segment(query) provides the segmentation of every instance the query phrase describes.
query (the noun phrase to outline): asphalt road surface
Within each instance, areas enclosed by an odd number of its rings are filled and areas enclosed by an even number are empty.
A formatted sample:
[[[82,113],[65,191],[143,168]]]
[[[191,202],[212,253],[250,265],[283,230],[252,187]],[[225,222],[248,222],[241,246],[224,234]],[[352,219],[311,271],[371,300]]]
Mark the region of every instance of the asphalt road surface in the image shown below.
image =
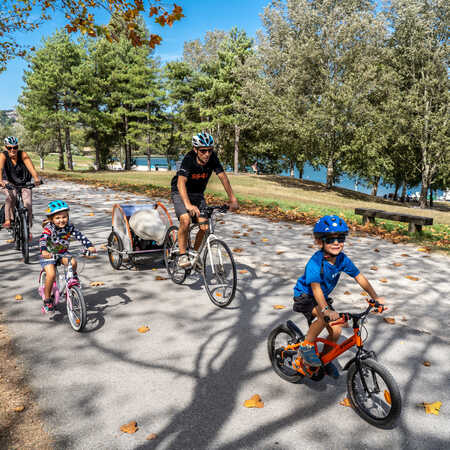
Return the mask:
[[[376,449],[448,449],[450,445],[450,360],[449,295],[450,266],[448,256],[421,252],[413,245],[396,245],[373,237],[351,236],[344,250],[386,299],[391,309],[385,315],[396,319],[394,326],[375,315],[369,319],[367,347],[377,352],[379,361],[389,369],[399,384],[403,399],[403,412],[395,429],[380,430],[363,421],[352,409],[339,404],[346,396],[346,373],[336,381],[328,377],[317,383],[310,381],[295,385],[282,380],[272,370],[267,356],[266,341],[270,330],[287,319],[294,319],[304,331],[306,319],[291,310],[293,287],[313,251],[310,227],[235,214],[226,214],[215,230],[231,247],[244,249],[235,255],[238,268],[238,289],[235,300],[227,309],[219,309],[210,302],[199,278],[191,277],[181,287],[168,280],[157,281],[156,276],[167,277],[160,255],[142,261],[139,270],[112,270],[104,249],[96,259],[88,261],[81,276],[88,307],[88,323],[85,332],[77,333],[70,328],[65,312],[42,316],[37,287],[39,271],[37,240],[46,204],[50,199],[63,198],[71,205],[71,219],[98,247],[105,242],[111,228],[111,210],[114,203],[153,203],[156,199],[56,180],[34,190],[35,236],[30,265],[25,265],[11,243],[7,231],[0,231],[0,304],[18,352],[28,370],[28,379],[34,391],[48,429],[60,449]],[[333,295],[337,309],[359,311],[365,304],[360,287],[345,274]],[[246,409],[243,402],[258,393],[264,402],[263,409]],[[420,403],[442,401],[439,416],[426,414]],[[120,426],[134,420],[140,429],[134,434],[122,434]],[[353,355],[350,351],[339,358],[340,368]],[[142,335],[136,330],[145,324],[151,329]],[[104,286],[90,287],[91,281],[102,281]],[[285,305],[286,309],[274,310],[273,305]],[[15,294],[23,295],[23,301],[15,301]],[[158,436],[153,440],[146,440],[152,432]]]

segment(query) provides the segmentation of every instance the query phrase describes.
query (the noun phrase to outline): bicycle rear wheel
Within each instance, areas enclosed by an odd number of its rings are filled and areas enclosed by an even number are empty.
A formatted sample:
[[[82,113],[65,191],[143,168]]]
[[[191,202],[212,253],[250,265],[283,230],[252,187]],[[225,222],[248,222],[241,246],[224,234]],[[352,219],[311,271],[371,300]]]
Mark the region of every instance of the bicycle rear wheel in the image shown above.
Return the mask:
[[[164,242],[163,248],[164,262],[169,275],[174,283],[181,284],[185,281],[187,274],[186,270],[178,266],[178,260],[179,252],[177,235],[178,231],[178,227],[174,225],[167,230],[166,235]]]
[[[390,427],[398,418],[401,412],[402,406],[400,390],[395,380],[385,367],[372,359],[360,360],[360,371],[354,362],[349,369],[347,380],[347,387],[350,400],[356,412],[365,420],[371,424],[383,428]]]
[[[75,331],[80,332],[85,327],[87,320],[87,312],[84,297],[81,290],[79,286],[72,286],[69,290],[69,299],[67,299],[67,311],[70,324]]]
[[[286,346],[297,343],[298,339],[294,332],[285,325],[283,323],[270,332],[268,339],[268,355],[275,373],[284,380],[293,383],[298,383],[302,380],[304,376],[291,367],[296,356],[296,352],[292,350],[288,351],[285,351]]]
[[[26,214],[23,214],[21,218],[21,246],[22,254],[24,259],[24,263],[27,264],[29,263],[29,229],[28,218]]]
[[[205,288],[210,299],[217,307],[224,307],[229,305],[234,298],[236,290],[237,280],[236,267],[232,253],[228,246],[221,240],[214,239],[206,246],[203,258],[203,275]]]

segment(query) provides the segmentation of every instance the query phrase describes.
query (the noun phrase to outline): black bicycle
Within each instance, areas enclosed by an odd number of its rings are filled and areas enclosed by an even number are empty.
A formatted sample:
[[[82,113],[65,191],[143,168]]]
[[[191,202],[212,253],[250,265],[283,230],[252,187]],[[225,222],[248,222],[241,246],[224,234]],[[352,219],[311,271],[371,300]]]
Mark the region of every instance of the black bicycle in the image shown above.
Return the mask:
[[[236,265],[232,253],[227,244],[214,235],[214,213],[224,213],[228,211],[228,205],[222,206],[208,206],[201,210],[202,216],[208,219],[208,228],[197,252],[193,249],[191,236],[195,235],[195,230],[200,227],[202,223],[194,223],[189,226],[187,253],[191,263],[191,268],[187,269],[181,268],[178,264],[179,255],[178,238],[178,226],[172,226],[168,229],[163,247],[164,260],[168,273],[175,284],[182,284],[192,270],[202,273],[206,291],[211,301],[218,307],[224,307],[230,304],[235,296],[237,281]]]
[[[17,196],[17,200],[14,208],[13,219],[11,222],[11,226],[10,231],[17,250],[21,250],[25,263],[29,264],[29,236],[30,232],[29,221],[29,214],[27,208],[25,208],[22,197],[22,189],[32,189],[37,186],[33,183],[29,182],[22,185],[5,184],[5,188],[11,191],[15,189]]]

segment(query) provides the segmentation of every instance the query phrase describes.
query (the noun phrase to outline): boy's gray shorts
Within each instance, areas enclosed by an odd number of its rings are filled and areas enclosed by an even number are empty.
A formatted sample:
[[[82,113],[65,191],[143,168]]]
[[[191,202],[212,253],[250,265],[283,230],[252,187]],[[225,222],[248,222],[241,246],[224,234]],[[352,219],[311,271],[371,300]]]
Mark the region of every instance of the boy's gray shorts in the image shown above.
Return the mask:
[[[177,192],[171,192],[171,198],[174,205],[175,212],[178,219],[179,219],[181,215],[185,214],[189,214],[185,206],[180,194]],[[200,209],[206,207],[206,202],[203,194],[188,194],[189,199],[192,204]]]

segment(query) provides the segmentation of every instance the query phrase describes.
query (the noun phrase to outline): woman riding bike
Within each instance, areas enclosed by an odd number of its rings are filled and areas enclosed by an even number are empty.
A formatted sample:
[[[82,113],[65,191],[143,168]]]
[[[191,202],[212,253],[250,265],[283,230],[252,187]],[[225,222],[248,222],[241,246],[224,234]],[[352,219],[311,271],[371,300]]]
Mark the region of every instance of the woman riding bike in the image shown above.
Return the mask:
[[[23,185],[30,182],[33,177],[35,185],[39,185],[41,182],[34,166],[30,158],[26,152],[19,149],[18,139],[12,135],[4,139],[4,151],[0,153],[0,189],[6,195],[5,210],[5,221],[3,225],[4,228],[10,228],[12,219],[14,214],[14,207],[16,203],[16,191],[4,188],[7,183],[14,185]],[[31,189],[22,189],[22,197],[24,202],[24,206],[28,209],[29,224],[31,229],[32,221],[32,196]]]

